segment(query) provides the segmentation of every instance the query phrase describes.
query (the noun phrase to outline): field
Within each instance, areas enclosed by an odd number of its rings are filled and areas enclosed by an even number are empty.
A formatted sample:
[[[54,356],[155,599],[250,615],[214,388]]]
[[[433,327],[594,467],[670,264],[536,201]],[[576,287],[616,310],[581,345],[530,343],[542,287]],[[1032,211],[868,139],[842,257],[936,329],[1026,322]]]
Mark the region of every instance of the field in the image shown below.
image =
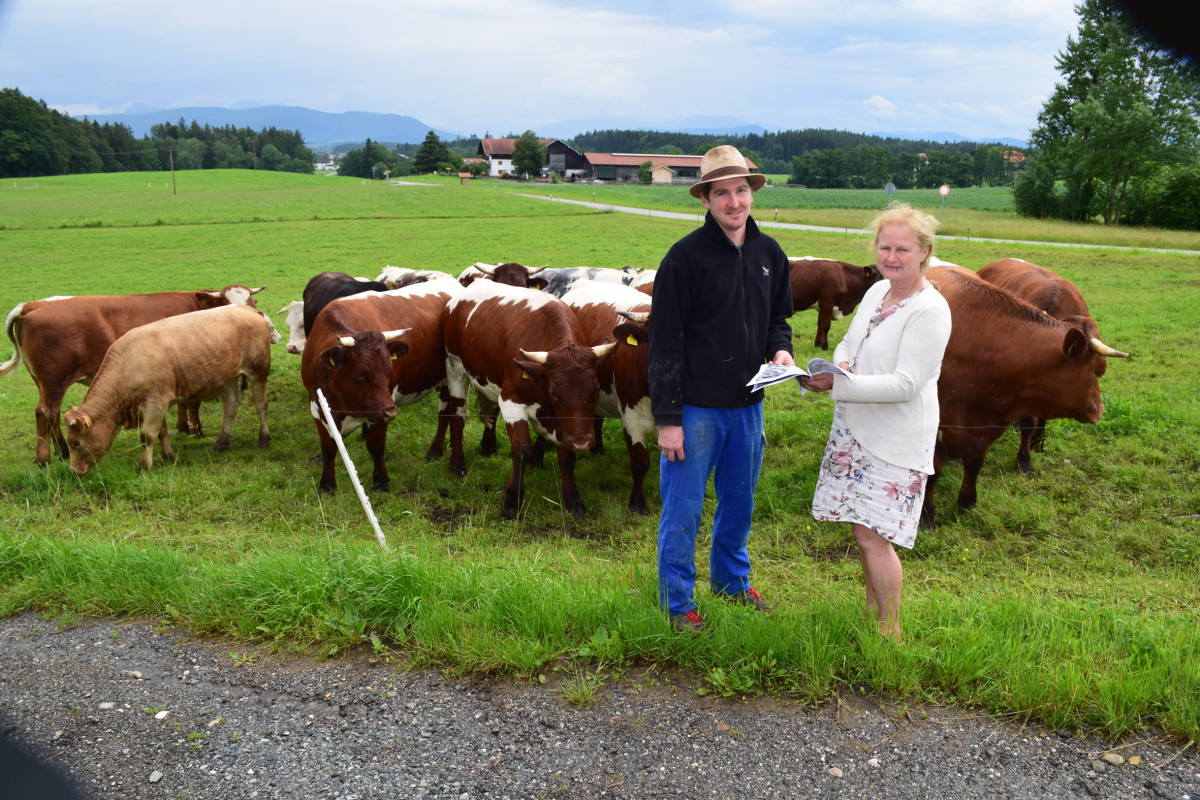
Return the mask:
[[[1010,431],[994,446],[980,479],[980,505],[960,514],[952,509],[961,469],[951,464],[936,491],[941,524],[905,553],[905,645],[883,643],[861,616],[861,573],[848,529],[811,520],[808,508],[831,415],[829,399],[775,386],[766,400],[768,446],[751,544],[755,585],[778,606],[769,616],[727,607],[707,594],[704,532],[698,546],[698,603],[715,630],[699,638],[674,636],[656,605],[655,517],[627,512],[627,459],[617,425],[605,426],[605,454],[580,457],[576,472],[588,514],[577,520],[561,511],[554,468],[530,470],[527,505],[515,522],[498,513],[509,459],[478,455],[479,424],[467,422],[467,477],[423,457],[435,425],[432,398],[404,408],[388,434],[392,492],[370,497],[392,551],[382,552],[343,470],[334,496],[317,497],[317,439],[295,357],[276,346],[270,387],[272,447],[260,452],[252,407],[241,408],[228,452],[213,454],[210,439],[176,441],[177,463],[136,474],[137,436],[126,431],[92,473],[79,480],[61,463],[33,466],[35,390],[24,369],[0,383],[0,614],[36,609],[63,626],[84,615],[128,615],[179,624],[198,634],[228,637],[256,650],[329,656],[366,646],[380,662],[553,681],[572,701],[583,702],[626,668],[690,669],[705,675],[704,691],[732,697],[767,691],[808,703],[824,702],[849,685],[910,700],[953,702],[1115,736],[1150,727],[1186,742],[1200,737],[1200,476],[1200,380],[1195,353],[1200,266],[1195,255],[945,240],[937,256],[973,268],[1010,255],[1045,265],[1080,284],[1107,343],[1134,356],[1111,362],[1101,382],[1107,413],[1097,426],[1054,420],[1030,478],[1012,472],[1017,438]],[[458,272],[473,261],[650,268],[695,223],[605,212],[521,197],[506,183],[398,185],[344,178],[212,171],[170,174],[65,177],[0,185],[1,311],[46,296],[215,288],[234,282],[263,287],[258,308],[272,313],[298,296],[309,277],[328,268],[373,278],[386,264]],[[858,234],[773,230],[786,252],[869,263],[869,242]],[[696,210],[691,198],[615,193],[620,187],[598,187],[613,204]],[[814,354],[815,313],[792,317],[798,361]],[[1121,231],[1124,246],[1152,247],[1160,232]],[[365,447],[353,436],[346,441],[360,474],[370,475]],[[219,427],[218,403],[204,406],[205,428]],[[79,403],[85,387],[73,388],[67,403]],[[657,475],[646,486],[656,506]]]

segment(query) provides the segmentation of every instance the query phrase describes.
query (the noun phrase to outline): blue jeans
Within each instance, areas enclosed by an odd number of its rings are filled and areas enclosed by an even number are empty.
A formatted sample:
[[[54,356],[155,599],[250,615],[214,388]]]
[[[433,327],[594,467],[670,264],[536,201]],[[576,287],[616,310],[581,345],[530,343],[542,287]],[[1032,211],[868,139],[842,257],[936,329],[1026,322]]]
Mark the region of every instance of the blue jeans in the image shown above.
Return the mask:
[[[754,504],[754,493],[763,460],[763,413],[761,403],[742,408],[706,408],[684,405],[682,425],[684,432],[684,461],[671,462],[660,455],[660,491],[662,507],[658,537],[658,563],[660,602],[672,614],[682,614],[696,607],[692,597],[696,574],[695,549],[708,479],[712,474],[717,501],[714,513],[710,565],[710,584],[715,593],[737,594],[749,588],[750,563],[747,547]]]

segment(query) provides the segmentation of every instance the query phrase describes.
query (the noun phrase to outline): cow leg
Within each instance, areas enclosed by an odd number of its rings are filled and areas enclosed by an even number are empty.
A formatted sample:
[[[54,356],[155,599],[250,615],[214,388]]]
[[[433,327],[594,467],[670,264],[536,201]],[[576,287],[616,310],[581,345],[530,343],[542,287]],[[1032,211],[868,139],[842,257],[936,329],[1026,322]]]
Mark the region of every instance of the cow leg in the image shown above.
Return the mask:
[[[816,337],[814,341],[815,346],[823,350],[828,350],[828,333],[831,327],[833,312],[833,306],[819,303],[818,308],[818,324]]]
[[[515,518],[524,499],[524,468],[532,453],[532,446],[528,421],[520,420],[514,423],[505,423],[510,442],[510,449],[512,464],[512,471],[505,492],[502,508],[502,515],[509,520]]]
[[[440,459],[444,452],[446,434],[452,422],[452,415],[451,410],[453,402],[448,390],[447,386],[444,382],[438,389],[438,422],[437,429],[425,457],[428,462]]]
[[[69,451],[61,427],[60,411],[63,395],[50,396],[40,392],[39,402],[35,410],[37,437],[35,463],[41,468],[49,463],[52,442],[61,459],[69,460]]]
[[[957,505],[960,510],[965,510],[975,507],[977,500],[977,479],[985,459],[986,453],[975,457],[963,459],[963,480],[957,500]]]
[[[547,447],[547,443],[544,436],[538,435],[534,441],[532,451],[528,461],[529,464],[537,468],[544,466],[544,455]]]
[[[934,460],[934,473],[927,478],[921,516],[919,523],[919,529],[933,530],[936,526],[936,522],[934,492],[936,484],[948,459],[946,448],[942,441],[937,441],[935,445]]]
[[[179,432],[197,437],[203,436],[199,414],[200,403],[196,402],[177,404],[177,420],[176,427]]]
[[[239,393],[235,382],[221,390],[220,396],[223,408],[223,416],[220,432],[213,446],[214,451],[222,452],[230,446],[230,434],[239,403]]]
[[[139,461],[138,472],[144,472],[150,470],[153,462],[153,450],[155,442],[161,440],[163,444],[163,455],[164,461],[171,461],[175,458],[170,446],[165,426],[166,410],[166,405],[149,404],[142,409],[142,418],[139,432],[142,445],[142,453]]]
[[[365,436],[367,450],[373,461],[372,489],[382,492],[388,492],[390,485],[390,481],[384,458],[388,425],[386,423],[366,426]]]
[[[1031,449],[1035,450],[1040,453],[1044,453],[1044,435],[1047,419],[1038,417],[1036,421],[1031,438]]]
[[[463,436],[467,406],[467,382],[465,376],[456,370],[452,370],[450,361],[448,358],[446,391],[447,403],[446,414],[449,420],[450,446],[451,450],[449,462],[450,469],[453,474],[460,477],[465,476],[466,470],[463,448]]]
[[[633,440],[627,431],[625,439],[629,457],[632,485],[628,505],[629,509],[640,514],[648,514],[648,508],[645,496],[644,483],[644,478],[649,468],[649,454],[644,442]]]
[[[482,455],[488,456],[493,455],[498,451],[498,446],[496,429],[499,412],[499,405],[479,393],[477,401],[480,417],[484,427],[480,448]]]
[[[267,420],[267,412],[268,402],[266,382],[266,375],[261,377],[256,376],[250,385],[251,399],[256,411],[260,425],[258,444],[259,448],[268,448],[270,443],[270,435]]]
[[[1027,474],[1031,472],[1031,445],[1036,429],[1037,420],[1033,417],[1026,417],[1019,420],[1017,426],[1019,433],[1020,441],[1016,459],[1016,471]]]
[[[336,489],[335,461],[338,454],[338,447],[323,422],[318,419],[314,419],[318,432],[321,452],[322,470],[318,486],[318,494],[330,494]],[[333,412],[334,425],[340,426],[346,415]]]
[[[580,517],[585,513],[584,505],[578,493],[574,475],[574,470],[576,458],[576,451],[565,445],[560,445],[556,447],[562,485],[562,494],[564,505],[573,516]]]
[[[604,418],[597,415],[594,420],[594,443],[590,451],[593,455],[600,455],[604,453],[604,448],[602,435]]]

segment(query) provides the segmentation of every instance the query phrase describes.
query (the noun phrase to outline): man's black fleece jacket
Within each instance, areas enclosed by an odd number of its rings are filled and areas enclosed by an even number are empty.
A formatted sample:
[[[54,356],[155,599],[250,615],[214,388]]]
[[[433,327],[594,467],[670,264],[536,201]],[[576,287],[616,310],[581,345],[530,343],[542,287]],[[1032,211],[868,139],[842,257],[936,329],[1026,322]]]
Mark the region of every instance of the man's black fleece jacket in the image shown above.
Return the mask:
[[[763,364],[781,350],[791,352],[791,330],[785,319],[793,313],[788,260],[776,240],[760,232],[752,217],[747,219],[745,242],[741,248],[735,247],[709,212],[702,226],[672,245],[655,275],[649,331],[649,374],[652,411],[656,425],[681,425],[683,404],[717,408],[740,408],[761,401],[763,391],[751,392],[745,385]]]

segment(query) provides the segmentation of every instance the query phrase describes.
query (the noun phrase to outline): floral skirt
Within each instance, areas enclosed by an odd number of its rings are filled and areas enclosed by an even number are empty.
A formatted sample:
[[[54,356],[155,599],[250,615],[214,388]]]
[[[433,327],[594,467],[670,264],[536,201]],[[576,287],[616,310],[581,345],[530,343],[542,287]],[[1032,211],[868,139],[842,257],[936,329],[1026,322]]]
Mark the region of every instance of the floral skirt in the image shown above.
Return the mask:
[[[832,428],[821,465],[812,505],[812,516],[818,520],[856,523],[872,529],[891,543],[912,549],[919,523],[927,477],[924,473],[895,465],[880,459],[867,452],[853,437],[845,422],[842,403],[836,403]]]

